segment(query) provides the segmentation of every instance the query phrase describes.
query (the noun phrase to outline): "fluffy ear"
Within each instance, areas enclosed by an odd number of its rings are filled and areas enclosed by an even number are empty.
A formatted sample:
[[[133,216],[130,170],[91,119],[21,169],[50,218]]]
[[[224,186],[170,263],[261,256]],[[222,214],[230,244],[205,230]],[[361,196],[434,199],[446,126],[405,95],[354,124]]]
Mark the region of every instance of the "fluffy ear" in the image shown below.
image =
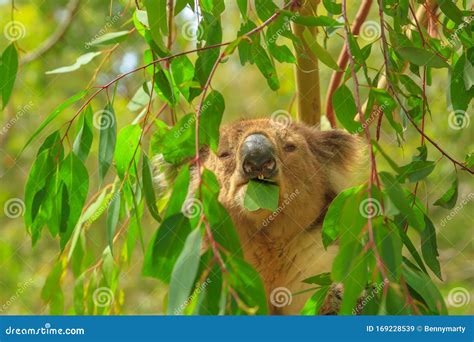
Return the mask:
[[[311,151],[319,161],[325,170],[333,189],[338,192],[343,188],[349,185],[348,180],[355,178],[349,175],[355,172],[364,162],[366,158],[364,158],[366,147],[361,138],[355,135],[352,135],[342,130],[338,130],[320,131],[315,128],[305,128],[306,138]]]

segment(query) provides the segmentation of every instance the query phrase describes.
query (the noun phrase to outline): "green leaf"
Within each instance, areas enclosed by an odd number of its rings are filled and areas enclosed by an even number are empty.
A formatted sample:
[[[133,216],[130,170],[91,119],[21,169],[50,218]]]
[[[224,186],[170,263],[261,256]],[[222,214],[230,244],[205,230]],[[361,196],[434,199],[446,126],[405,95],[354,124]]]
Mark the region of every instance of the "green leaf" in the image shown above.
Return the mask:
[[[211,270],[207,279],[200,287],[202,290],[202,295],[200,296],[196,314],[203,315],[216,315],[220,314],[221,306],[225,306],[225,296],[224,299],[224,305],[221,305],[222,301],[221,298],[223,294],[222,287],[223,282],[222,278],[222,273],[217,264],[215,264]]]
[[[457,176],[455,179],[448,190],[437,200],[433,203],[434,205],[444,207],[442,208],[451,209],[455,206],[458,196],[458,181]]]
[[[318,315],[319,311],[325,300],[327,295],[330,288],[330,286],[326,285],[327,286],[323,286],[319,289],[308,299],[300,313],[302,315],[312,315],[310,316]]]
[[[438,251],[435,227],[429,217],[425,215],[425,229],[421,233],[421,249],[423,257],[425,261],[428,266],[439,279],[442,280],[441,270],[438,258],[439,254]]]
[[[291,20],[295,23],[300,25],[312,27],[321,27],[319,26],[328,27],[336,27],[343,26],[343,23],[329,17],[321,15],[317,16],[307,16],[295,15],[295,13],[287,10],[281,10],[281,14]]]
[[[347,86],[341,85],[333,94],[332,101],[336,116],[343,126],[351,133],[356,133],[362,131],[362,127],[359,122],[353,121],[357,113],[357,109],[354,98],[351,92]]]
[[[186,56],[180,56],[173,59],[170,66],[173,79],[179,90],[187,101],[189,102],[190,96],[190,92],[189,88],[191,87],[194,76],[194,67],[190,59]]]
[[[399,172],[399,179],[403,182],[406,178],[411,182],[416,182],[425,178],[433,171],[435,167],[435,163],[433,161],[415,160],[410,163],[404,166],[400,167]]]
[[[93,115],[92,108],[89,104],[86,108],[82,116],[81,115],[82,123],[81,128],[76,137],[73,146],[73,151],[78,157],[84,163],[89,153],[92,144],[93,138],[93,133],[92,129],[93,125]]]
[[[337,1],[333,0],[323,0],[323,4],[327,11],[335,15],[338,15],[342,13],[342,5],[335,2]]]
[[[160,70],[156,72],[155,77],[155,88],[157,92],[159,97],[165,101],[170,105],[174,105],[176,103],[177,99],[173,91],[171,83],[167,76],[167,72],[166,74],[164,70]]]
[[[410,225],[417,230],[421,232],[424,228],[424,222],[420,221],[419,217],[415,213],[408,202],[400,185],[392,175],[386,172],[380,172],[380,177],[385,186],[385,190],[389,197],[393,203],[400,211],[403,216],[406,217]]]
[[[130,33],[130,31],[120,31],[118,32],[113,32],[107,33],[103,35],[98,38],[91,41],[88,45],[91,46],[97,46],[114,44],[119,43],[123,41],[127,38]]]
[[[202,202],[206,218],[207,218],[216,242],[234,255],[242,258],[242,250],[237,232],[229,215],[218,199],[220,188],[216,176],[210,171],[206,169],[202,175],[202,184],[201,188],[202,196]]]
[[[191,225],[188,218],[182,214],[182,208],[184,200],[187,196],[190,179],[190,174],[188,166],[182,168],[175,181],[173,188],[173,192],[168,203],[164,219],[157,231],[154,234],[147,248],[145,256],[143,271],[143,275],[157,278],[167,283],[170,281],[173,268],[176,261],[181,252],[186,238],[191,230]]]
[[[399,281],[400,271],[402,260],[402,242],[398,230],[395,225],[386,224],[381,220],[375,219],[373,224],[374,228],[373,230],[376,247],[386,267],[389,272],[389,276],[397,282]]]
[[[225,104],[223,96],[217,91],[212,91],[206,98],[203,104],[200,121],[199,132],[199,141],[200,145],[208,144],[216,154],[219,140],[219,129],[222,119],[223,114],[225,109]]]
[[[137,163],[140,156],[139,148],[139,144],[142,131],[140,125],[136,124],[134,125],[129,125],[125,127],[120,130],[117,136],[117,140],[114,157],[115,163],[119,177],[123,180],[127,171],[128,170],[133,170],[134,169],[133,165]]]
[[[99,169],[99,178],[101,182],[102,182],[112,162],[114,154],[116,142],[116,120],[114,110],[111,103],[108,103],[104,109],[101,113],[100,120],[99,153],[98,151]]]
[[[228,280],[233,289],[238,293],[240,298],[244,301],[245,305],[253,309],[256,314],[263,315],[267,314],[268,312],[266,297],[262,281],[260,275],[246,262],[242,259],[235,257],[227,258],[227,264],[229,268]]]
[[[326,285],[330,285],[332,282],[331,278],[331,274],[328,272],[324,273],[323,273],[304,279],[302,282],[309,284]]]
[[[170,287],[169,291],[167,313],[170,315],[177,314],[181,314],[182,310],[181,308],[190,295],[198,269],[200,259],[201,239],[201,232],[198,226],[187,237],[182,251],[175,263],[171,276]]]
[[[324,219],[322,229],[322,238],[324,247],[326,248],[337,239],[342,229],[347,229],[344,227],[352,227],[353,230],[358,231],[367,222],[366,218],[360,215],[359,208],[362,197],[363,187],[359,186],[357,187],[352,187],[339,193],[330,205]]]
[[[462,54],[455,64],[450,76],[450,90],[449,92],[451,104],[455,112],[454,114],[462,115],[463,113],[467,111],[469,105],[474,95],[474,88],[468,89],[465,84],[464,71],[465,67],[469,62],[467,59],[466,54]]]
[[[164,219],[159,228],[155,233],[147,248],[144,261],[143,275],[158,278],[166,283],[170,282],[172,270],[183,248],[184,241],[191,230],[189,219],[180,213]]]
[[[395,121],[392,114],[397,105],[395,100],[385,89],[381,89],[371,88],[369,96],[373,96],[378,103],[380,108],[384,112],[385,116],[394,130],[401,135],[403,131],[402,125],[398,122]]]
[[[108,210],[106,223],[107,233],[107,238],[110,250],[113,251],[113,241],[115,233],[119,219],[121,202],[121,194],[117,190],[113,195],[108,205],[109,205]]]
[[[426,49],[415,47],[402,47],[396,50],[402,57],[411,63],[420,66],[426,66],[436,68],[450,68],[450,66],[447,62],[437,55],[431,51]]]
[[[319,60],[326,65],[335,71],[339,71],[339,66],[329,53],[318,43],[316,37],[314,37],[309,30],[305,30],[303,35],[305,42],[314,54],[313,59]]]
[[[145,200],[149,211],[152,216],[156,221],[161,222],[161,218],[158,211],[156,204],[156,199],[155,195],[153,182],[152,177],[151,168],[147,155],[143,154],[142,169],[143,191],[145,196]]]
[[[255,211],[259,209],[266,209],[274,211],[278,208],[279,198],[279,189],[278,185],[272,184],[268,182],[262,182],[251,180],[248,183],[246,193],[244,199],[244,208],[250,211]]]
[[[452,0],[439,0],[438,4],[442,12],[450,19],[458,25],[459,25],[464,22],[463,21],[463,13],[455,4]]]
[[[67,189],[69,214],[66,221],[66,230],[60,231],[61,243],[61,248],[64,248],[71,235],[73,230],[81,215],[84,203],[87,197],[89,184],[89,177],[86,169],[81,161],[74,153],[70,153],[60,165],[59,176]]]
[[[422,272],[418,271],[406,266],[404,266],[402,270],[403,277],[405,278],[407,283],[426,303],[430,311],[430,314],[437,314],[446,315],[447,311],[445,303],[443,298],[436,286],[433,283],[429,276]]]
[[[58,68],[50,71],[46,71],[46,74],[55,74],[66,73],[71,72],[77,70],[82,66],[87,64],[93,60],[94,58],[102,53],[101,51],[97,52],[90,52],[80,56],[77,58],[74,64],[67,66]]]
[[[266,79],[269,86],[272,90],[279,90],[280,85],[275,67],[272,63],[266,52],[263,47],[258,44],[252,44],[252,57],[255,63],[262,74]]]
[[[52,300],[55,292],[60,288],[60,283],[64,270],[64,264],[62,260],[58,260],[54,265],[51,271],[48,275],[46,279],[45,283],[41,291],[41,297],[46,303]]]
[[[12,42],[4,51],[0,59],[0,78],[2,81],[0,85],[0,94],[2,98],[2,109],[6,107],[12,93],[16,78],[18,69],[18,54],[14,44]]]
[[[195,148],[195,114],[189,114],[182,117],[170,131],[166,132],[161,143],[163,156],[168,163],[177,164],[181,163],[185,159],[194,156],[196,151]]]
[[[49,213],[44,217],[40,214],[42,206],[46,206],[46,200],[48,199],[46,189],[56,169],[53,157],[49,150],[45,150],[39,154],[33,164],[29,174],[25,189],[25,212],[24,217],[25,225],[32,237],[33,246],[38,239],[41,233],[41,229],[45,222],[49,217]],[[35,221],[41,221],[42,218],[43,221],[33,225]]]
[[[283,63],[296,63],[296,59],[295,57],[289,48],[285,45],[280,46],[274,43],[272,44],[268,44],[268,50],[272,57],[273,56],[278,62]]]
[[[28,140],[22,149],[20,153],[21,154],[26,148],[36,137],[44,128],[60,114],[63,110],[67,108],[74,103],[81,99],[87,94],[87,90],[84,90],[80,92],[71,97],[63,103],[54,109],[47,117],[40,126],[41,127],[37,128],[33,134]]]

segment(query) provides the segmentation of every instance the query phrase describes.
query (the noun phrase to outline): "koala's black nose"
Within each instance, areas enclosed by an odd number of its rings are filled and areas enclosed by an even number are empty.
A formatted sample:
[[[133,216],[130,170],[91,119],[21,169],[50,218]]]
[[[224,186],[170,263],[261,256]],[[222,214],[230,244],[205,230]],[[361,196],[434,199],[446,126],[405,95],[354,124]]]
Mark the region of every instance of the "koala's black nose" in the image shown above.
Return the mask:
[[[270,178],[276,174],[276,163],[274,149],[272,143],[265,135],[259,134],[252,134],[245,139],[241,148],[241,152],[242,168],[245,175],[250,178]]]

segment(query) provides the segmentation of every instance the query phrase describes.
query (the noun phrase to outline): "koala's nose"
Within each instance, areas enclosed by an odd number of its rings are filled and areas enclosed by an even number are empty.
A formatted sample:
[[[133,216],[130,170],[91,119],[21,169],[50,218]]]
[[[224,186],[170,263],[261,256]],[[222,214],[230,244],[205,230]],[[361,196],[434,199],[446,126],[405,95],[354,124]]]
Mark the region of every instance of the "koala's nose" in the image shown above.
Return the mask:
[[[242,168],[245,175],[250,178],[271,178],[276,172],[276,163],[274,149],[272,143],[265,135],[259,134],[252,134],[245,139],[241,148],[241,152]]]

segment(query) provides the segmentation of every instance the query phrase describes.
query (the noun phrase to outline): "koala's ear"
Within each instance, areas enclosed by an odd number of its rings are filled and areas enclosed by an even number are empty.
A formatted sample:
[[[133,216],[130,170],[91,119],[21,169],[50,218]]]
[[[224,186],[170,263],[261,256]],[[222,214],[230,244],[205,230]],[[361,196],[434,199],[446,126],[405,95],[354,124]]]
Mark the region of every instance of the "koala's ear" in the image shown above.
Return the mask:
[[[318,160],[327,173],[330,182],[333,184],[334,190],[338,191],[348,185],[349,174],[354,172],[363,164],[365,147],[362,139],[357,136],[348,133],[342,130],[338,130],[320,131],[315,128],[306,128],[306,138],[311,151]]]

